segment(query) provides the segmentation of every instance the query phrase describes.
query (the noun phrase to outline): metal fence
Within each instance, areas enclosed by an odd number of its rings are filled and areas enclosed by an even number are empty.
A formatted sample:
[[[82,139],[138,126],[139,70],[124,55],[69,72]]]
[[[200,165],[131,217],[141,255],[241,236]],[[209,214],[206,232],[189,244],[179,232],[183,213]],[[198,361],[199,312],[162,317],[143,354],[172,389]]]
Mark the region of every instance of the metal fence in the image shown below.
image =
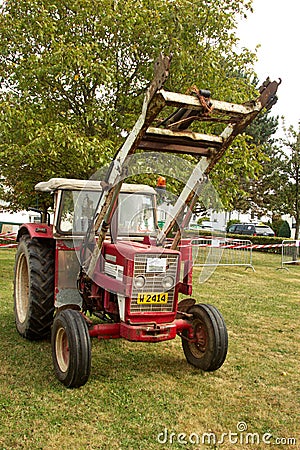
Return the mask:
[[[298,240],[286,240],[282,241],[282,250],[281,267],[278,269],[283,269],[288,270],[288,268],[284,266],[291,264],[295,264],[300,263],[300,241]]]
[[[193,258],[193,265],[197,267],[235,266],[243,266],[246,268],[251,268],[254,272],[254,268],[252,264],[252,242],[248,240],[242,240],[226,238],[198,238],[192,240]]]
[[[16,233],[12,232],[9,232],[5,233],[0,233],[0,249],[14,248],[17,247],[16,238]]]

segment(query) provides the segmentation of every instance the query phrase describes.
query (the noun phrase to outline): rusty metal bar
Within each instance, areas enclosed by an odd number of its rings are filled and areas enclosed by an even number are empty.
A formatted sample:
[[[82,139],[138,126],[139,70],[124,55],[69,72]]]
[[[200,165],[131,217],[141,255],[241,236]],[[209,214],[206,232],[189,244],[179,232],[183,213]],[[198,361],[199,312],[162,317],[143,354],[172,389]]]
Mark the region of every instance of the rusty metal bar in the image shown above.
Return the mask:
[[[212,115],[217,114],[226,114],[230,115],[232,119],[239,118],[253,112],[254,107],[259,111],[259,105],[248,105],[238,104],[210,99],[210,104],[212,108]],[[203,111],[203,107],[199,100],[196,96],[160,90],[158,93],[164,101],[166,106],[174,106],[183,108]]]
[[[247,126],[254,120],[261,110],[265,108],[269,109],[269,105],[271,105],[270,108],[276,101],[276,93],[281,80],[278,82],[274,81],[269,83],[267,79],[263,86],[264,86],[258,99],[252,102],[252,108],[247,115],[244,116],[241,121],[234,125],[230,124],[225,129],[221,134],[224,141],[221,149],[210,157],[210,161],[205,173],[208,175],[215,165],[223,156],[227,149],[232,143],[236,136],[244,131]]]
[[[200,156],[210,156],[210,148],[221,148],[223,143],[223,138],[219,136],[197,133],[189,130],[179,131],[174,131],[167,129],[149,127],[146,132],[139,145],[139,148],[145,150],[153,150],[169,152],[177,152],[197,155]]]
[[[186,145],[186,143],[176,144],[165,142],[157,142],[149,140],[143,140],[139,146],[139,148],[146,151],[147,150],[162,151],[168,153],[181,153],[199,156],[203,156],[208,157],[211,155],[211,151],[205,147],[195,146]]]

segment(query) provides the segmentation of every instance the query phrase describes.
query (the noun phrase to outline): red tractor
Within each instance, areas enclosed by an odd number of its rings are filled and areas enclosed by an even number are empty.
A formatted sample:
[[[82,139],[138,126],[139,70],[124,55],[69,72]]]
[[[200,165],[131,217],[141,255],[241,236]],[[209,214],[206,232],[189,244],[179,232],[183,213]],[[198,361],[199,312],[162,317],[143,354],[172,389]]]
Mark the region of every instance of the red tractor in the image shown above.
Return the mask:
[[[155,77],[146,93],[142,113],[111,165],[105,180],[101,182],[55,178],[37,185],[36,190],[54,193],[55,204],[54,223],[24,224],[19,229],[15,269],[14,294],[15,321],[18,332],[27,339],[41,339],[51,334],[53,362],[56,376],[66,387],[80,387],[88,381],[91,365],[91,336],[100,339],[123,338],[131,341],[160,342],[180,336],[185,357],[190,364],[205,371],[213,371],[221,367],[226,358],[228,342],[226,327],[221,313],[212,305],[198,304],[190,297],[192,293],[192,247],[190,241],[182,239],[181,233],[198,198],[200,185],[234,139],[256,116],[265,107],[271,107],[274,102],[278,83],[264,83],[259,98],[243,106],[212,100],[208,91],[197,91],[193,96],[164,91],[162,85],[168,75],[169,59],[162,56],[157,64]],[[187,153],[200,158],[162,230],[157,226],[155,189],[148,186],[123,184],[125,162],[136,149]],[[188,129],[192,121],[211,120],[227,124],[220,136],[205,135]],[[160,119],[155,127],[150,126],[165,106],[174,107],[176,111],[164,119]],[[179,302],[179,293],[188,296]],[[183,220],[179,227],[175,225],[183,215]],[[172,239],[167,238],[175,227]]]

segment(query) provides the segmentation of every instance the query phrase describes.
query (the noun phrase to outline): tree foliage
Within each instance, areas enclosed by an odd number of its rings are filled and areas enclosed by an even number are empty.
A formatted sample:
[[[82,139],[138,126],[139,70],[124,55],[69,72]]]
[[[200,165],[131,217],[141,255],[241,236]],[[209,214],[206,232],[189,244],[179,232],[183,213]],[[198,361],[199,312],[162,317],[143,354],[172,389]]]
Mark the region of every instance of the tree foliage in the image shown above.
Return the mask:
[[[259,115],[253,123],[246,130],[247,136],[246,140],[245,151],[250,153],[252,160],[249,157],[245,164],[241,163],[239,174],[237,181],[236,194],[233,198],[233,205],[234,209],[242,212],[247,212],[251,210],[252,214],[262,215],[268,211],[267,207],[270,181],[277,177],[275,168],[276,162],[274,159],[274,154],[276,143],[274,136],[278,127],[278,117],[272,117],[269,110]],[[251,165],[248,170],[242,171],[247,168],[247,164]]]
[[[235,45],[237,41],[235,30],[237,19],[251,10],[252,0],[193,0],[130,0],[126,1],[108,0],[97,2],[90,0],[8,0],[3,2],[0,20],[1,138],[0,150],[1,160],[1,178],[7,189],[1,195],[11,202],[12,209],[24,208],[35,204],[34,184],[54,176],[87,178],[98,168],[111,160],[122,139],[122,131],[131,129],[139,113],[144,90],[151,79],[153,62],[161,51],[173,55],[172,68],[167,87],[171,90],[183,92],[193,85],[211,90],[214,98],[242,103],[255,95],[251,78],[254,55],[247,50],[237,51]],[[245,144],[245,138],[235,144],[228,158],[231,162],[229,173],[238,170],[248,172],[256,171],[255,150]],[[229,175],[219,172],[219,178]]]
[[[287,221],[283,220],[278,232],[278,236],[283,237],[290,238],[291,236],[291,230],[289,225]]]
[[[273,187],[271,199],[271,205],[278,212],[282,214],[288,214],[294,217],[296,225],[295,232],[295,238],[298,239],[300,230],[300,123],[297,130],[292,126],[285,130],[285,138],[281,140],[281,146],[278,152],[277,159],[278,175],[278,182]]]
[[[263,171],[252,192],[253,205],[260,214],[271,212],[273,217],[273,221],[277,228],[277,233],[279,233],[279,228],[283,222],[280,217],[287,214],[295,218],[296,226],[296,239],[299,235],[300,225],[300,128],[297,130],[292,126],[288,128],[284,127],[285,133],[285,137],[271,140],[266,147],[266,153],[267,157],[262,166]]]

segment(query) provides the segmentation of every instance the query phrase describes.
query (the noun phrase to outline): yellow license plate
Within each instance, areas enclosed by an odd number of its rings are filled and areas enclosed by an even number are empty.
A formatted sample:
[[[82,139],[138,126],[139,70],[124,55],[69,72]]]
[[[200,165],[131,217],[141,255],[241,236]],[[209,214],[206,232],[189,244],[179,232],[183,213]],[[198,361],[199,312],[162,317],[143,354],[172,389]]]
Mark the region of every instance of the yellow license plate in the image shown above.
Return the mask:
[[[163,304],[168,302],[168,293],[138,293],[137,302],[139,304]]]

